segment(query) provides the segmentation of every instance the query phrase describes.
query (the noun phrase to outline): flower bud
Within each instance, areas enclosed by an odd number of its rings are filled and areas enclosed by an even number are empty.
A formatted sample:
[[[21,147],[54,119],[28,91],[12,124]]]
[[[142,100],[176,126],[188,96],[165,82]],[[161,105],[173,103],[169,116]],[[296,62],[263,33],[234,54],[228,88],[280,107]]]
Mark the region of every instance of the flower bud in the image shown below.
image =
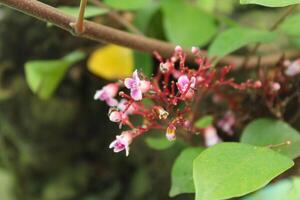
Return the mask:
[[[177,53],[181,53],[183,50],[181,46],[177,45],[175,48],[175,52]]]
[[[196,54],[200,53],[200,49],[196,47],[192,47],[191,50],[192,53],[196,55]]]
[[[254,86],[256,88],[260,88],[262,85],[261,81],[255,81]]]
[[[112,108],[108,111],[110,112],[108,114],[110,121],[115,122],[121,122],[122,120],[122,111],[121,113],[118,109],[114,108]]]
[[[176,127],[172,124],[171,124],[167,127],[166,134],[166,138],[170,141],[174,141],[176,138],[176,133],[175,135],[176,129]]]
[[[280,90],[281,86],[278,82],[274,82],[271,84],[271,88],[273,92],[276,92]]]
[[[152,109],[154,109],[154,111],[157,115],[159,119],[164,119],[164,120],[168,118],[169,114],[169,113],[160,106],[156,106]]]

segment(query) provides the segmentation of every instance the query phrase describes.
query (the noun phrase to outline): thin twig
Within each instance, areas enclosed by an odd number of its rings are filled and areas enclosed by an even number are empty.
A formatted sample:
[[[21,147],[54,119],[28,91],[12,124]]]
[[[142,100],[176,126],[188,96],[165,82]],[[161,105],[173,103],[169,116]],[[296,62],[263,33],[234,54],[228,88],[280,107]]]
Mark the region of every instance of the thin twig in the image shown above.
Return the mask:
[[[85,30],[81,35],[75,34],[78,36],[100,42],[114,43],[118,45],[145,52],[152,53],[155,51],[159,52],[164,57],[170,57],[174,51],[175,45],[173,44],[150,38],[138,35],[132,34],[89,21],[85,20],[84,23]],[[57,9],[41,2],[36,0],[0,0],[1,3],[26,14],[30,15],[43,21],[52,23],[54,25],[72,33],[74,33],[74,29],[70,25],[70,23],[74,23],[77,19],[72,16],[68,15]],[[220,64],[228,65],[241,66],[243,62],[244,58],[240,56],[228,55],[221,60]],[[268,66],[272,66],[282,54],[281,52],[265,56],[261,58],[261,65]],[[286,51],[285,54],[287,59],[292,59],[297,57],[300,55],[299,51]],[[249,69],[256,66],[257,61],[256,57],[250,57],[248,64]],[[189,49],[185,49],[184,52],[187,56],[187,61],[194,61],[194,56]],[[207,56],[207,52],[203,50],[202,52],[203,56]]]
[[[87,4],[87,0],[81,0],[80,3],[80,8],[79,12],[78,17],[75,23],[70,23],[70,26],[74,28],[75,33],[79,35],[83,33],[85,29],[84,24],[84,17],[85,9]]]
[[[108,14],[109,17],[117,22],[124,27],[129,31],[136,34],[143,35],[143,33],[128,21],[118,14],[118,12],[114,10],[110,7],[103,3],[98,0],[89,0],[91,3],[100,8],[105,8],[110,10],[110,12]]]

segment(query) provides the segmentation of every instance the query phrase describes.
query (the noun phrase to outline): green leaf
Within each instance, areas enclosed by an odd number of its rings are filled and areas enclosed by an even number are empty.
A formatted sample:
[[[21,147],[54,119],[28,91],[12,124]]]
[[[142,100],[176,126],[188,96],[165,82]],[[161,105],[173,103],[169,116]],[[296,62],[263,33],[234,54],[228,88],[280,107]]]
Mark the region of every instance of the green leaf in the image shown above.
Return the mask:
[[[171,142],[166,139],[165,137],[147,137],[145,140],[146,144],[153,149],[158,150],[164,150],[171,147],[171,146],[175,144],[175,142]]]
[[[200,8],[206,11],[206,12],[213,13],[215,10],[217,3],[217,1],[215,0],[196,0],[196,5]]]
[[[194,160],[193,169],[193,174],[196,193],[196,200],[213,200],[228,199],[234,197],[239,197],[254,191],[268,184],[272,179],[293,166],[293,161],[287,157],[277,153],[270,149],[265,147],[257,147],[246,144],[236,143],[221,143],[205,150]]]
[[[242,47],[252,43],[256,43],[259,42],[264,43],[271,42],[275,40],[277,36],[277,34],[273,32],[263,31],[246,28],[240,27],[235,27],[227,30],[218,35],[211,45],[210,46],[208,52],[210,56],[216,56],[220,58],[225,56],[230,53],[235,51]]]
[[[152,19],[159,9],[160,8],[160,4],[157,2],[152,2],[150,5],[145,8],[140,9],[136,11],[136,15],[133,22],[136,27],[141,31],[144,33],[146,33],[149,26],[153,24],[150,23]]]
[[[243,4],[256,4],[264,6],[273,7],[282,7],[291,5],[300,3],[300,0],[240,0],[240,3]]]
[[[13,174],[9,171],[3,168],[0,168],[0,199],[7,200],[15,200],[14,193],[14,182],[15,182]]]
[[[213,123],[213,117],[209,115],[205,116],[204,116],[199,119],[195,122],[195,126],[198,128],[205,128],[209,126]]]
[[[152,68],[153,64],[152,62],[152,58],[149,54],[141,52],[135,51],[134,52],[134,63],[135,69],[137,69],[142,72],[150,78],[152,74]]]
[[[300,178],[298,177],[292,177],[294,178],[282,180],[276,183],[270,185],[266,187],[261,190],[243,198],[243,200],[265,200],[269,199],[276,200],[296,200],[300,199]]]
[[[221,14],[230,14],[233,12],[235,5],[236,4],[237,4],[236,0],[228,0],[224,1],[214,0],[196,0],[196,5],[202,9],[210,13]]]
[[[52,95],[59,84],[62,80],[66,72],[71,65],[80,60],[84,58],[84,53],[76,51],[59,60],[42,60],[28,61],[25,65],[25,70],[26,80],[31,90],[41,98],[44,99],[48,99]]]
[[[214,18],[197,7],[187,3],[181,0],[166,0],[163,4],[162,8],[163,10],[163,23],[167,38],[172,42],[183,46],[188,47],[200,45],[201,46],[206,45],[210,41],[217,31],[217,27]]]
[[[104,0],[105,3],[110,6],[116,9],[123,10],[135,10],[140,8],[144,8],[151,4],[151,0]]]
[[[109,9],[105,8],[100,8],[96,6],[87,5],[85,11],[85,18],[90,18],[95,17],[100,15],[104,15],[108,13],[109,11]],[[75,17],[77,17],[77,16],[79,12],[79,8],[78,6],[74,7],[66,6],[61,6],[57,8],[67,14],[71,15]]]
[[[293,159],[300,156],[300,136],[298,131],[293,128],[288,124],[282,121],[262,118],[263,119],[258,119],[250,123],[244,130],[241,137],[241,142],[259,146],[275,145],[285,143],[290,140],[291,144],[287,145],[280,145],[273,149]]]
[[[185,148],[177,158],[173,166],[171,174],[171,178],[172,182],[170,191],[169,193],[170,197],[173,197],[179,194],[184,193],[194,193],[195,191],[193,180],[193,161],[203,150],[203,148],[196,147],[194,148]]]
[[[300,26],[298,26],[300,23],[300,13],[297,13],[297,14],[289,16],[279,27],[279,31],[280,30],[285,33],[289,36],[300,36]]]

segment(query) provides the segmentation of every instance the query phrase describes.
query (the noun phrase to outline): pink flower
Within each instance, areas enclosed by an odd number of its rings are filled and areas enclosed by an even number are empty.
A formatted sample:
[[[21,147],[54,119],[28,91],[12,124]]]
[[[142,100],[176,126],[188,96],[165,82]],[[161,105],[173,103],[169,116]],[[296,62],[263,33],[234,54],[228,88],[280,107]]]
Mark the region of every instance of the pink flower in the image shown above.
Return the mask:
[[[116,136],[116,139],[110,144],[109,148],[111,149],[113,148],[115,153],[121,152],[121,151],[125,150],[126,152],[126,156],[130,155],[129,154],[129,146],[132,142],[133,138],[133,133],[132,135],[131,131],[125,131],[121,133],[121,135]]]
[[[221,142],[221,140],[217,134],[217,130],[212,126],[208,126],[208,127],[204,129],[204,135],[205,145],[209,147]]]
[[[190,80],[187,75],[183,75],[179,77],[177,84],[179,90],[181,94],[184,94],[184,98],[188,98],[189,99],[193,97],[194,95],[194,90],[196,83],[196,78],[194,77],[193,76]]]
[[[287,61],[283,64],[285,64],[287,68],[286,67],[285,74],[288,76],[294,76],[300,73],[300,59],[296,60],[293,62]]]
[[[116,106],[118,103],[116,99],[114,98],[116,95],[118,91],[119,87],[117,83],[112,83],[105,86],[100,90],[96,91],[94,98],[95,100],[100,99],[98,100],[104,101],[110,106]]]
[[[133,73],[132,78],[126,78],[124,82],[126,88],[130,89],[130,94],[133,99],[137,101],[141,100],[142,98],[142,93],[148,92],[150,88],[150,83],[149,81],[141,80],[140,79],[138,75],[138,73],[136,69]]]
[[[233,113],[229,111],[225,114],[224,118],[218,121],[218,127],[222,129],[224,132],[230,134],[228,135],[233,135],[233,133],[234,133],[232,129],[236,121],[235,117]]]

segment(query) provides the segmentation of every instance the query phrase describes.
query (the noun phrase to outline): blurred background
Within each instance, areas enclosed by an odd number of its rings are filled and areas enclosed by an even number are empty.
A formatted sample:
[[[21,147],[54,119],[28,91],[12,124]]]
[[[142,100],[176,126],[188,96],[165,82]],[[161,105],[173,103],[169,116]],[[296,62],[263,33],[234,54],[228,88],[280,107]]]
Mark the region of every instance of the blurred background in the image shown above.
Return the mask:
[[[106,44],[101,44],[75,37],[64,31],[26,15],[1,6],[0,13],[0,200],[111,200],[170,199],[168,195],[170,187],[170,174],[172,163],[184,145],[179,143],[163,151],[159,151],[146,144],[143,138],[137,140],[131,147],[131,154],[127,159],[124,154],[114,154],[108,147],[110,143],[121,130],[107,119],[108,107],[102,102],[92,100],[95,91],[110,81],[126,76],[132,72],[135,67],[147,74],[154,72],[157,64],[150,55]],[[152,1],[147,5],[142,2],[132,4],[118,5],[113,0],[97,6],[92,2],[87,12],[92,20],[120,29],[128,29],[107,14],[110,12],[117,12],[118,16],[135,26],[141,34],[160,39],[185,45],[197,44],[204,49],[221,29],[239,23],[266,30],[275,17],[282,13],[282,9],[269,9],[256,6],[239,6],[237,0],[212,1],[204,0],[199,3],[186,0],[188,7],[181,10],[192,15],[182,15],[178,18],[174,17],[181,12],[175,4],[161,7],[160,1]],[[265,46],[260,51],[264,52],[277,51],[283,47],[300,48],[300,37],[296,35],[288,39],[282,37],[277,44]],[[66,12],[77,15],[79,1],[67,0],[48,0],[43,2],[59,8]],[[202,21],[192,21],[195,9],[200,13]],[[193,199],[195,195],[182,195],[173,199]],[[39,71],[35,66],[51,66],[49,71]],[[110,71],[100,66],[110,66]],[[194,28],[188,29],[190,22]],[[66,59],[67,55],[71,55],[71,59]],[[245,49],[236,53],[244,53]],[[121,67],[119,61],[125,65]]]

